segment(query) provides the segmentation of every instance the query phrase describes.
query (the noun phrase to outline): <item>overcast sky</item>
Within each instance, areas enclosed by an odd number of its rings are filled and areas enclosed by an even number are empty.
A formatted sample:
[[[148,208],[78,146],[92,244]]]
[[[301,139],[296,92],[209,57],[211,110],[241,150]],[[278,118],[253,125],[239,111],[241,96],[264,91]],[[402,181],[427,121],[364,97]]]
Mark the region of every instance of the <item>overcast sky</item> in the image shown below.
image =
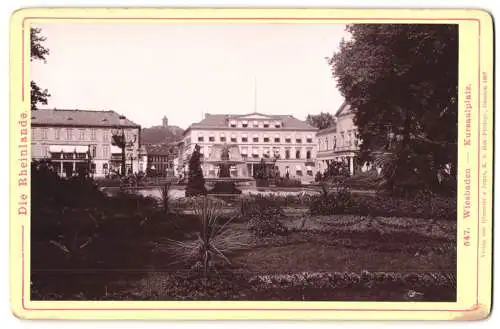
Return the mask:
[[[344,100],[338,91],[325,57],[330,57],[337,48],[342,37],[348,37],[342,24],[265,24],[255,25],[233,24],[229,25],[205,24],[174,25],[170,24],[53,24],[37,25],[47,39],[45,46],[51,50],[46,63],[32,62],[31,79],[50,91],[49,108],[100,110],[114,110],[144,127],[161,124],[162,116],[167,115],[170,124],[186,128],[189,124],[201,120],[203,113],[228,113],[241,114],[255,112],[274,114],[291,114],[302,120],[310,113],[314,114],[323,111],[335,112]]]

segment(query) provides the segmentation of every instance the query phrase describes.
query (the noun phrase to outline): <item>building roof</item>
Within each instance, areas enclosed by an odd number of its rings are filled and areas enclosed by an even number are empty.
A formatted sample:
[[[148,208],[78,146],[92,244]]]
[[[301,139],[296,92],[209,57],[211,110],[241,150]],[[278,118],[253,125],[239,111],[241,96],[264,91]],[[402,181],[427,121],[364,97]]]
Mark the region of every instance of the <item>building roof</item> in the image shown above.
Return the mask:
[[[120,122],[121,115],[113,111],[98,111],[80,110],[58,109],[39,109],[31,112],[31,125],[74,126],[84,126],[107,127],[117,127],[117,126],[133,128],[140,128],[140,126],[124,117],[124,123]]]
[[[229,128],[226,120],[271,120],[280,120],[283,124],[283,128],[278,129],[299,130],[318,130],[304,121],[302,121],[290,115],[271,115],[259,113],[252,113],[250,114],[239,115],[229,114],[206,114],[204,119],[199,122],[191,124],[186,131],[192,129],[212,128],[216,129],[223,128]]]
[[[337,111],[334,116],[337,117],[342,116],[340,115],[344,115],[351,114],[352,113],[352,109],[350,105],[346,102],[344,101]]]
[[[315,134],[318,136],[325,135],[331,133],[336,133],[337,129],[336,125],[334,125],[334,126],[320,130]]]

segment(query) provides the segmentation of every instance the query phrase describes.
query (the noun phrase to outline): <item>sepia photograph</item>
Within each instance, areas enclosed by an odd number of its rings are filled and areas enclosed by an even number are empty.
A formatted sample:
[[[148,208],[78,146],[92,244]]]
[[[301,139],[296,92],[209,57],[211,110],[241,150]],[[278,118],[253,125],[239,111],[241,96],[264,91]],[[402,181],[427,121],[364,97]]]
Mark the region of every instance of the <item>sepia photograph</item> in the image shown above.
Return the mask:
[[[31,301],[316,301],[457,302],[457,199],[459,91],[459,24],[310,22],[147,22],[70,22],[30,23],[29,76],[31,108],[29,115],[31,141],[29,157],[31,197],[29,235],[29,292]],[[472,212],[465,196],[464,216]],[[466,121],[473,113],[466,107]]]

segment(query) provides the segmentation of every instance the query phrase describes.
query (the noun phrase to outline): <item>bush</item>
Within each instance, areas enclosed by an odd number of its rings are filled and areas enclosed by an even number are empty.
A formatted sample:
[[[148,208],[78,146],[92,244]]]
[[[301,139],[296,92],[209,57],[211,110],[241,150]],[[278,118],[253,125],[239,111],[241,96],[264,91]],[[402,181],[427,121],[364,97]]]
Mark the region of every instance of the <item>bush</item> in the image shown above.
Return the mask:
[[[369,170],[369,171],[358,173],[353,176],[349,177],[344,180],[344,184],[345,184],[351,188],[358,189],[377,189],[381,185],[383,180],[381,176],[379,176],[376,170]]]
[[[186,197],[189,197],[206,194],[205,181],[201,167],[201,162],[200,157],[201,157],[199,145],[196,145],[189,162],[188,183],[185,192]]]
[[[356,209],[354,200],[352,195],[348,188],[344,187],[340,187],[333,193],[328,191],[324,185],[322,194],[313,197],[313,198],[309,205],[309,210],[312,215],[323,215],[344,214]]]
[[[276,181],[276,186],[279,187],[301,187],[302,185],[301,181],[297,179],[283,178],[281,178]]]
[[[284,217],[284,213],[279,203],[274,199],[268,198],[258,195],[251,199],[242,201],[241,210],[242,216],[248,219],[248,229],[259,237],[263,237],[271,235],[285,235],[287,232],[287,228],[279,220]]]

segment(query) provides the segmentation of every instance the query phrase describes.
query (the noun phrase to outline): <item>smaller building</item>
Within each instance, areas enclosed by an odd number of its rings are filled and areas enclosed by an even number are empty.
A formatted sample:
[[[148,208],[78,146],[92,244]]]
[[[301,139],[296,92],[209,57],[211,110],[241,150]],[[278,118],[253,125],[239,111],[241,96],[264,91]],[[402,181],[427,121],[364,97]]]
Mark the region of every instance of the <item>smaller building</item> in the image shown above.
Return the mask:
[[[175,149],[175,145],[169,144],[161,144],[157,145],[150,144],[145,146],[147,161],[146,173],[150,176],[166,176],[171,177],[176,176],[174,164],[174,159],[176,155]]]
[[[357,128],[354,123],[354,113],[350,105],[344,102],[335,114],[336,121],[335,126],[318,131],[316,135],[317,145],[317,158],[316,158],[318,169],[322,173],[326,171],[330,163],[335,162],[343,162],[348,166],[351,176],[362,168],[357,162],[357,155],[359,148],[359,141],[357,135]]]

